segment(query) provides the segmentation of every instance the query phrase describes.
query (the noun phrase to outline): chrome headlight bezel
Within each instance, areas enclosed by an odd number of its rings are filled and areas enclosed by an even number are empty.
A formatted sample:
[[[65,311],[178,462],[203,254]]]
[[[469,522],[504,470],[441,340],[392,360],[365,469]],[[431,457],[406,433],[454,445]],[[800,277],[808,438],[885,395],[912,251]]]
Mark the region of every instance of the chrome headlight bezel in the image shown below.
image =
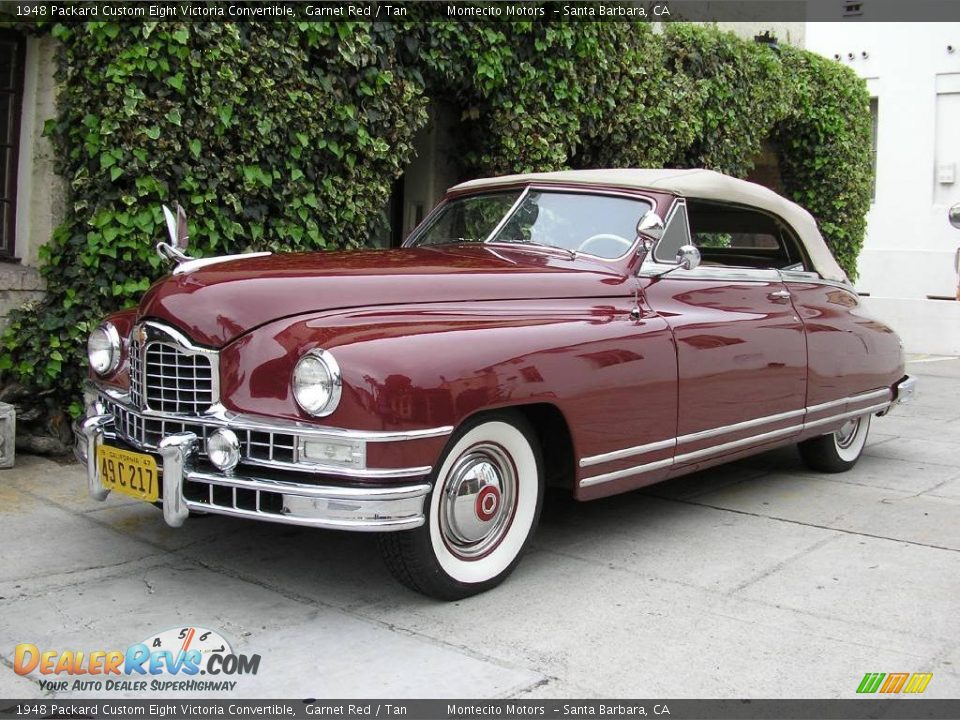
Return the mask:
[[[104,322],[89,334],[87,344],[87,352],[88,362],[91,368],[98,376],[105,377],[116,371],[120,364],[121,359],[122,347],[120,336],[115,326],[110,322]],[[104,362],[95,362],[95,353],[102,353],[108,352]],[[102,339],[103,343],[94,349],[95,338],[98,342]]]
[[[330,352],[318,348],[309,351],[299,358],[293,372],[291,382],[293,396],[299,407],[311,416],[324,417],[333,413],[339,404],[342,391],[342,375],[338,364]],[[304,377],[309,373],[315,374],[310,378]]]

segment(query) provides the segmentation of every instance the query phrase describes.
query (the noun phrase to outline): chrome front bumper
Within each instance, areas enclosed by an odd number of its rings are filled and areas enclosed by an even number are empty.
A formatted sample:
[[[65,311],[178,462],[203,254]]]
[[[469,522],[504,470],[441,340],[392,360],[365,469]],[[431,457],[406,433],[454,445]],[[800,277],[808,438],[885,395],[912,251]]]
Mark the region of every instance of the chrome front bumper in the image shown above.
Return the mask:
[[[162,460],[162,508],[165,521],[172,527],[182,526],[191,511],[321,528],[357,531],[395,531],[415,528],[424,524],[423,503],[432,486],[426,482],[386,486],[333,486],[276,480],[248,475],[242,467],[231,476],[194,467],[200,441],[194,432],[182,432],[167,436],[158,444]],[[101,482],[96,460],[97,451],[114,419],[112,415],[95,415],[84,419],[75,426],[77,438],[74,454],[86,467],[89,494],[95,499],[103,501],[111,491]]]

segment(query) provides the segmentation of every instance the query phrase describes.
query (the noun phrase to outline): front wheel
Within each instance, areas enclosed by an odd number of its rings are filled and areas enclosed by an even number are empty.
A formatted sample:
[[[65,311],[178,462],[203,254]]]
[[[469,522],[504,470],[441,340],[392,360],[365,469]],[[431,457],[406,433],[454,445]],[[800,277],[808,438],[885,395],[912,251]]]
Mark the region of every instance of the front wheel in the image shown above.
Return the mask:
[[[865,415],[849,420],[835,432],[800,442],[798,446],[802,460],[811,468],[822,472],[835,473],[847,471],[855,465],[861,456],[869,430],[871,415]]]
[[[516,566],[538,522],[543,496],[543,478],[541,452],[534,433],[525,419],[517,413],[503,412],[484,416],[465,424],[450,442],[437,467],[424,525],[414,530],[379,535],[381,552],[390,571],[400,582],[414,590],[439,599],[455,600],[482,592],[498,585]]]

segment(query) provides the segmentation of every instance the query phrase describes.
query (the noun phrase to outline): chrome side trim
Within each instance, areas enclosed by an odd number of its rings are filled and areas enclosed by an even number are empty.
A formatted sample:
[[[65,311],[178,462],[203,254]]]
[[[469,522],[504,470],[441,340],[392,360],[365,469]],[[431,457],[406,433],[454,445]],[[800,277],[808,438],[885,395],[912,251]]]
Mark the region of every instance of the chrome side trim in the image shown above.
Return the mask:
[[[677,438],[677,444],[680,445],[744,430],[763,425],[790,419],[804,415],[810,409],[798,409],[755,419],[700,432],[685,435]]]
[[[880,398],[887,399],[891,398],[891,391],[885,388],[879,390],[865,393],[812,406],[806,408],[807,413],[814,413],[849,403],[854,402],[863,402]]]
[[[580,483],[580,487],[587,487],[598,484],[603,483],[638,474],[649,472],[672,465],[674,461],[673,457],[662,460],[621,470],[581,479]]]
[[[713,429],[623,450],[585,458],[580,463],[581,467],[651,452],[655,449],[663,449],[674,443],[678,446],[683,444],[778,421],[789,419],[845,404],[884,398],[884,402],[850,410],[824,418],[792,425],[787,427],[716,445],[657,461],[581,479],[578,485],[583,488],[660,469],[669,466],[679,465],[720,454],[743,447],[747,447],[851,418],[883,411],[890,408],[892,392],[888,389],[881,389],[799,410],[782,413]]]
[[[646,454],[678,445],[681,445],[752,428],[801,416],[807,411],[803,409],[798,409],[712,429],[673,438],[584,458],[579,461],[579,467],[586,467],[629,457]]]
[[[673,438],[665,440],[651,443],[583,458],[579,461],[579,467],[587,467],[629,457],[651,453],[656,451],[674,447],[676,443],[676,439]]]
[[[727,451],[755,444],[761,444],[769,440],[795,433],[799,434],[804,428],[804,424],[798,424],[789,427],[771,431],[739,440],[732,441],[700,450],[675,456],[674,464],[682,464],[702,458],[723,453]]]
[[[837,415],[830,416],[830,417],[805,423],[803,427],[804,430],[813,428],[832,423],[837,421],[881,411],[891,406],[889,402],[885,402],[864,408],[860,408]]]

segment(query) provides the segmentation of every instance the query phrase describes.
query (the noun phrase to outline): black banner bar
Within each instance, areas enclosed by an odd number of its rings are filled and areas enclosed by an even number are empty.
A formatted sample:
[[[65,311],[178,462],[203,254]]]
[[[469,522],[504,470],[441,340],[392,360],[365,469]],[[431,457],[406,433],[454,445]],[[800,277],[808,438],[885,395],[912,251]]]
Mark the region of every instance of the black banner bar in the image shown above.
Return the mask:
[[[119,22],[161,22],[258,21],[262,22],[345,21],[391,22],[406,21],[436,22],[454,20],[484,22],[530,21],[605,22],[672,22],[689,21],[748,22],[864,21],[881,22],[932,22],[960,20],[960,3],[955,0],[706,0],[613,0],[576,2],[524,0],[358,0],[354,1],[304,0],[96,0],[1,0],[0,15],[4,20],[74,22],[100,21]]]
[[[24,720],[47,718],[163,718],[167,720],[184,720],[196,718],[410,718],[418,720],[455,720],[477,718],[667,718],[673,720],[756,720],[768,718],[782,720],[856,720],[878,718],[950,720],[960,717],[960,700],[927,700],[916,698],[880,699],[882,698],[836,700],[550,700],[288,700],[217,700],[161,699],[142,700],[86,699],[0,700],[0,718],[17,718]]]

